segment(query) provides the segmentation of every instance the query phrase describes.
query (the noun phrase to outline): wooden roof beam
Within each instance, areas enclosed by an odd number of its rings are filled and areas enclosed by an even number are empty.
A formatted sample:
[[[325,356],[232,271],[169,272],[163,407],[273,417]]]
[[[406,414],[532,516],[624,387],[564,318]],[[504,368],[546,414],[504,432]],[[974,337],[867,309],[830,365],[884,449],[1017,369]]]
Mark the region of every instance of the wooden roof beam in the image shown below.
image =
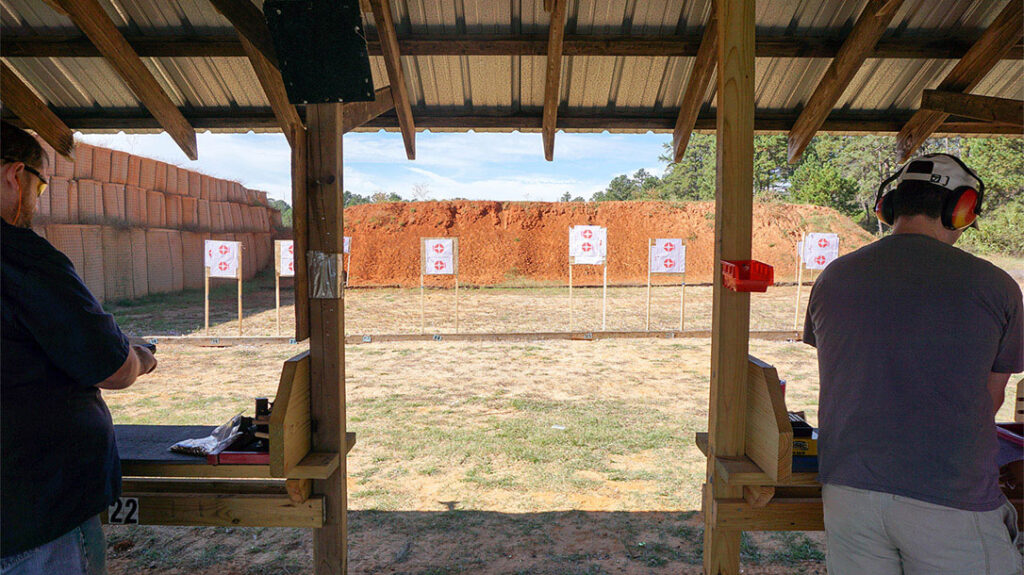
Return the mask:
[[[923,94],[921,108],[941,112],[947,114],[962,116],[995,123],[1024,127],[1024,101],[994,97],[933,90],[925,90]]]
[[[0,97],[4,106],[9,109],[23,121],[27,127],[33,130],[57,152],[69,159],[73,159],[74,140],[72,131],[31,89],[5,62],[0,62],[0,83],[4,87]]]
[[[870,0],[863,10],[850,33],[807,102],[788,137],[788,161],[793,164],[799,159],[808,145],[877,43],[902,4],[904,0]]]
[[[415,125],[408,93],[401,62],[396,29],[394,23],[389,0],[370,0],[372,10],[378,35],[380,40],[394,104],[399,120],[404,143],[408,159],[415,160]]]
[[[705,28],[701,44],[688,80],[675,127],[673,133],[674,162],[679,163],[683,157],[702,105],[714,75],[717,58],[717,20],[715,10],[715,1],[711,5],[711,13]]]
[[[70,129],[94,132],[129,130],[143,132],[159,132],[160,125],[142,109],[97,112],[91,109],[60,108],[53,110]],[[520,131],[541,131],[542,115],[438,115],[432,111],[423,111],[416,117],[419,129],[454,131],[476,129]],[[280,124],[269,107],[237,109],[214,108],[188,111],[185,116],[196,129],[236,132],[252,130],[269,131],[280,130]],[[559,124],[562,129],[600,132],[607,130],[635,130],[671,133],[676,121],[675,116],[631,115],[618,114],[603,116],[568,112],[560,115]],[[819,131],[844,134],[897,133],[914,112],[901,111],[871,114],[831,114]],[[951,117],[936,132],[941,134],[1021,136],[1021,130],[1016,126]],[[769,134],[787,133],[796,121],[796,113],[763,112],[755,116],[755,132]],[[351,130],[397,130],[400,124],[394,113],[385,113]],[[694,130],[700,132],[714,131],[716,119],[713,113],[698,116]],[[29,127],[22,120],[4,109],[2,118],[22,127]]]
[[[544,96],[542,127],[542,135],[545,159],[553,162],[554,139],[557,128],[557,114],[560,101],[560,88],[563,42],[567,4],[567,0],[547,0],[545,6],[550,8],[550,18],[547,53],[545,89]]]
[[[374,94],[375,98],[373,102],[350,102],[344,104],[343,127],[343,133],[349,132],[361,126],[395,107],[391,87],[387,86],[376,90]]]
[[[411,56],[545,56],[549,40],[546,35],[530,34],[502,35],[478,34],[425,35],[398,36],[400,54]],[[593,35],[565,34],[563,41],[563,56],[639,56],[696,57],[703,37],[699,33],[667,36],[639,35]],[[151,36],[126,35],[126,39],[141,57],[246,57],[236,33],[211,35]],[[88,58],[102,56],[88,39],[76,34],[25,34],[6,30],[0,37],[0,54],[4,57],[37,57]],[[930,34],[921,31],[921,37],[903,38],[881,38],[871,53],[870,58],[893,59],[961,59],[973,43],[962,36],[943,36],[938,32]],[[809,58],[835,58],[844,38],[822,34],[776,35],[758,34],[756,41],[756,57]],[[1024,44],[1018,42],[1002,59],[1017,61],[1024,59]],[[381,43],[376,39],[369,39],[367,45],[369,56],[382,56]]]
[[[262,11],[250,0],[209,0],[216,10],[227,19],[238,32],[241,37],[251,43],[274,68],[279,67],[271,36]]]
[[[178,145],[189,159],[196,160],[198,155],[195,131],[120,32],[97,0],[56,0],[89,39],[118,73],[132,91]]]
[[[966,93],[972,90],[1007,52],[1011,50],[1024,34],[1021,21],[1024,16],[1024,0],[1010,0],[990,26],[937,87],[941,91]],[[903,127],[897,138],[897,149],[898,161],[903,162],[907,161],[923,142],[945,121],[949,114],[943,112],[921,109]]]
[[[294,105],[290,103],[280,71],[265,55],[240,32],[239,38],[260,83],[267,97],[276,118],[290,146],[294,146],[294,135],[296,130],[303,127],[303,123]]]

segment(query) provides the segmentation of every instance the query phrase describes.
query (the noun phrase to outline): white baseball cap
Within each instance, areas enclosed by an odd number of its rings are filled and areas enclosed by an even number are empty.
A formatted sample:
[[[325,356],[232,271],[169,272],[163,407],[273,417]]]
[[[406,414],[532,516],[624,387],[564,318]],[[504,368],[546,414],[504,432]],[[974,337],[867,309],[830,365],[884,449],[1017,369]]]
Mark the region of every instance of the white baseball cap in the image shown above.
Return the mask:
[[[979,192],[983,191],[984,186],[977,174],[956,157],[942,153],[934,153],[917,157],[910,161],[900,174],[897,180],[897,188],[903,181],[924,181],[946,189],[952,191],[962,187],[969,187]]]
[[[975,214],[980,214],[983,198],[984,184],[978,175],[955,156],[943,153],[933,153],[914,158],[901,171],[896,182],[897,190],[904,181],[922,181],[952,192],[962,188],[970,188],[976,192],[977,202],[973,210]],[[976,218],[969,226],[978,228],[978,223]]]

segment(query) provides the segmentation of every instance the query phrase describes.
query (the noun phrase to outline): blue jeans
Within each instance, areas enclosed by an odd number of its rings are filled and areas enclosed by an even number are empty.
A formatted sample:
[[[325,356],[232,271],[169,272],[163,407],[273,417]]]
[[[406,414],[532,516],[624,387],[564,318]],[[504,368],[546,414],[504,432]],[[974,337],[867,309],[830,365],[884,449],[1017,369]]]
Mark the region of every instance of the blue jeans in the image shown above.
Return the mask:
[[[54,540],[29,550],[0,559],[0,575],[106,575],[105,554],[106,543],[99,516],[95,516]]]

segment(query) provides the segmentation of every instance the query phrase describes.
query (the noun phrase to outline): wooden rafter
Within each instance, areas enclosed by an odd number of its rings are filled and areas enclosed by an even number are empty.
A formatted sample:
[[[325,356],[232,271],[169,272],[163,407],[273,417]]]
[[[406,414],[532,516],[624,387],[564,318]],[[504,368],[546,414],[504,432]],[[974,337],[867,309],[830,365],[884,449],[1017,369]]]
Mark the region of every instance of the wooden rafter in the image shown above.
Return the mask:
[[[705,28],[702,40],[689,77],[673,133],[674,162],[681,162],[699,114],[704,98],[713,79],[717,57],[717,22],[715,12],[715,3],[712,2],[709,20]]]
[[[394,105],[399,121],[408,159],[415,160],[415,125],[401,61],[396,32],[389,0],[370,0],[376,26],[381,45],[386,68],[390,84]]]
[[[59,2],[69,16],[119,74],[132,91],[189,158],[197,160],[197,147],[195,131],[125,39],[97,0],[54,0]]]
[[[274,67],[279,67],[271,36],[262,11],[250,0],[210,0],[210,2],[218,12],[226,18],[238,32],[241,38],[248,40]]]
[[[69,159],[73,159],[73,133],[60,119],[5,62],[0,62],[0,85],[4,86],[0,98],[4,106],[21,118],[27,127],[33,130],[57,152]]]
[[[557,116],[560,97],[561,70],[563,42],[567,4],[567,0],[550,0],[550,18],[547,53],[545,86],[543,110],[542,131],[544,154],[547,161],[553,161],[554,141],[555,133],[557,129]]]
[[[391,109],[394,108],[394,104],[391,87],[387,86],[376,90],[374,94],[375,98],[372,102],[351,102],[343,105],[344,110],[343,133],[349,132],[363,125]]]
[[[1011,125],[1019,128],[1024,126],[1024,101],[1011,99],[933,90],[925,90],[923,94],[921,108],[959,116],[973,118],[989,122]]]
[[[261,51],[256,48],[247,38],[240,33],[239,37],[259,81],[266,95],[279,124],[290,145],[294,145],[294,135],[296,128],[302,128],[302,121],[294,105],[289,102],[285,86],[279,69],[270,62]]]
[[[788,159],[790,163],[796,162],[808,145],[877,43],[902,4],[904,0],[870,0],[863,10],[846,40],[808,100],[789,135],[788,142]]]
[[[1011,50],[1024,34],[1021,21],[1024,16],[1024,0],[1010,0],[990,26],[937,87],[941,91],[968,93],[975,87],[1001,58],[1003,54]],[[950,115],[943,112],[928,110],[919,110],[906,124],[900,132],[897,139],[897,154],[900,162],[908,160],[913,153],[946,119]]]
[[[454,34],[442,36],[426,35],[398,36],[400,54],[410,56],[544,56],[547,52],[548,39],[546,35],[529,34],[513,35]],[[641,56],[696,57],[704,36],[698,34],[671,36],[623,35],[567,35],[563,38],[563,56]],[[163,37],[128,35],[127,40],[141,57],[246,57],[236,34],[199,35],[187,35]],[[6,31],[0,38],[0,55],[7,57],[37,57],[88,58],[102,56],[89,41],[79,35],[55,34],[24,34]],[[911,38],[882,38],[868,56],[877,59],[958,59],[964,56],[972,43],[969,38],[922,32]],[[760,34],[756,41],[757,56],[787,58],[835,58],[843,43],[843,38],[829,35],[778,35]],[[1002,59],[1016,61],[1024,59],[1024,44],[1018,43]],[[368,55],[381,56],[383,48],[377,39],[367,41]]]

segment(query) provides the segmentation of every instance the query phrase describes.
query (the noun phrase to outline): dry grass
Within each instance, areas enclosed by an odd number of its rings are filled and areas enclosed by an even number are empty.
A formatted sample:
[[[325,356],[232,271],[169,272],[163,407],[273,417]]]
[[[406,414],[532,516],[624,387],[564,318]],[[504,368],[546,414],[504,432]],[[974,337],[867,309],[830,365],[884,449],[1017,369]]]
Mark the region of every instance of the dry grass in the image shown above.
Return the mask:
[[[568,290],[566,286],[548,287],[460,288],[459,293],[459,331],[467,333],[569,331],[569,307]],[[419,333],[421,329],[419,289],[380,288],[346,290],[346,334],[369,334]],[[203,335],[203,293],[192,291],[178,294],[152,296],[131,302],[117,302],[106,305],[125,330],[135,335]],[[273,277],[262,276],[244,285],[243,335],[251,336],[278,335]],[[795,286],[781,286],[753,296],[751,304],[751,330],[791,330],[794,324]],[[646,326],[647,287],[612,287],[607,289],[606,328],[610,331],[644,330]],[[425,290],[423,298],[423,328],[428,333],[449,333],[455,331],[455,290],[435,288]],[[229,336],[238,334],[236,293],[234,285],[223,285],[212,291],[210,309],[210,335]],[[678,330],[680,317],[680,285],[653,286],[651,294],[651,330]],[[599,286],[573,289],[573,330],[601,330],[603,291]],[[687,286],[685,293],[685,330],[709,330],[711,326],[712,290],[711,286]],[[289,334],[294,324],[293,290],[289,286],[282,290],[281,326],[283,335]],[[801,298],[801,315],[805,308],[810,287],[804,286]]]

